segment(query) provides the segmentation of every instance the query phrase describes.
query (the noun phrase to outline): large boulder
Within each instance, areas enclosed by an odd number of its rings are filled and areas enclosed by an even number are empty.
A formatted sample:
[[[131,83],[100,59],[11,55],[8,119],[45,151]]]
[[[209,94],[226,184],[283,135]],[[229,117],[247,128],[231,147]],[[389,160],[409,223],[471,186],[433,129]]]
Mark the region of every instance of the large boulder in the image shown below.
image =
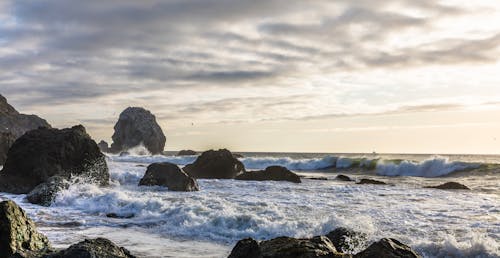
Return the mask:
[[[364,233],[354,231],[354,230],[343,227],[339,227],[332,231],[325,236],[328,237],[338,251],[348,253],[353,253],[357,248],[363,247],[368,238],[366,234]]]
[[[114,127],[115,132],[112,137],[113,142],[111,145],[111,151],[115,153],[119,153],[140,145],[143,144],[146,149],[152,154],[161,154],[165,146],[166,138],[154,115],[149,111],[140,107],[128,107],[120,114],[119,119]]]
[[[174,191],[198,191],[199,189],[198,185],[195,179],[191,177],[181,170],[177,165],[166,162],[161,163],[154,163],[148,166],[147,170],[143,178],[140,180],[139,185],[156,185],[168,187],[169,190]]]
[[[182,150],[180,151],[175,155],[180,156],[186,156],[197,155],[198,153],[196,151],[192,150]]]
[[[15,140],[26,132],[30,130],[36,129],[39,127],[45,127],[50,128],[51,126],[47,122],[47,121],[35,115],[29,115],[21,114],[16,110],[7,102],[6,98],[0,95],[0,165],[4,164],[6,160],[8,150]]]
[[[100,151],[97,145],[86,132],[84,127],[80,125],[70,128],[61,130],[57,129],[40,128],[28,132],[16,140],[8,152],[8,157],[3,169],[0,173],[0,191],[18,194],[23,194],[31,191],[40,184],[48,181],[51,177],[58,176],[64,179],[70,179],[77,176],[81,182],[87,182],[96,183],[100,185],[109,185],[109,174],[104,155]]]
[[[395,239],[389,238],[384,238],[379,241],[372,244],[368,248],[354,256],[356,258],[376,258],[380,257],[389,258],[420,258],[422,257],[418,254],[408,246],[402,243]]]
[[[245,171],[244,165],[239,160],[235,158],[229,150],[225,149],[221,149],[219,150],[211,150],[203,152],[196,160],[194,163],[186,165],[183,169],[186,173],[195,178],[220,179],[231,179],[235,178],[238,174]]]
[[[300,177],[296,174],[292,172],[285,167],[279,166],[268,166],[265,170],[246,172],[240,174],[235,177],[236,180],[242,180],[265,181],[287,181],[295,183],[301,183]]]
[[[445,183],[440,185],[434,186],[429,186],[426,188],[433,188],[445,190],[470,190],[470,188],[462,184],[455,182],[447,182]]]
[[[135,258],[127,249],[118,246],[109,240],[104,238],[98,238],[94,239],[86,239],[83,241],[76,244],[72,245],[67,249],[56,253],[44,256],[44,258]]]
[[[15,203],[11,200],[0,202],[0,257],[36,257],[47,251],[51,248],[47,237],[37,232],[36,226],[34,222],[26,216],[26,213]]]
[[[349,255],[338,253],[328,238],[321,236],[320,236],[309,239],[299,239],[287,237],[280,237],[266,241],[258,242],[252,239],[244,239],[238,242],[229,256],[229,258],[301,258],[324,257],[352,257]]]

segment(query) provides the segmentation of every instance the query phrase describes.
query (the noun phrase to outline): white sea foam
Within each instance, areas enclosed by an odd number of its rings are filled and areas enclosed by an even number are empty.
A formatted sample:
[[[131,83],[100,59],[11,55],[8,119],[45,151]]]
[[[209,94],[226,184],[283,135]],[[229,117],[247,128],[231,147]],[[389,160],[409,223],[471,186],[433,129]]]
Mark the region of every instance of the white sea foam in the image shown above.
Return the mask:
[[[302,159],[294,159],[287,157],[275,158],[277,157],[247,157],[238,159],[244,164],[246,168],[251,169],[263,169],[269,166],[276,165],[286,167],[291,170],[310,170],[308,171],[327,169],[335,166],[337,158],[333,156],[327,156],[322,158]]]
[[[438,177],[447,175],[454,172],[470,169],[474,169],[480,167],[480,164],[460,162],[455,161],[451,162],[447,158],[435,157],[430,159],[419,162],[408,161],[406,160],[399,163],[388,161],[379,161],[376,168],[376,172],[378,175],[389,176],[405,176],[428,177]]]

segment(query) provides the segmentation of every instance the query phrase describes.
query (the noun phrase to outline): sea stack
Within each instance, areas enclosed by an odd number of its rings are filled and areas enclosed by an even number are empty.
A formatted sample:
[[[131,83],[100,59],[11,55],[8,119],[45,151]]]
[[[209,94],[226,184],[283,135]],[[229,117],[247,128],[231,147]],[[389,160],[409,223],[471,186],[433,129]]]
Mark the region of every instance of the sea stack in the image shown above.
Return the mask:
[[[25,132],[42,127],[51,128],[50,124],[45,120],[35,115],[29,115],[21,114],[13,107],[8,103],[6,98],[0,95],[0,165],[4,164],[6,160],[8,151],[16,139],[23,135]]]
[[[165,146],[166,138],[154,115],[149,111],[140,107],[128,107],[120,114],[119,119],[114,127],[115,132],[112,137],[113,142],[111,145],[110,151],[114,153],[119,153],[142,144],[151,154],[161,154]]]

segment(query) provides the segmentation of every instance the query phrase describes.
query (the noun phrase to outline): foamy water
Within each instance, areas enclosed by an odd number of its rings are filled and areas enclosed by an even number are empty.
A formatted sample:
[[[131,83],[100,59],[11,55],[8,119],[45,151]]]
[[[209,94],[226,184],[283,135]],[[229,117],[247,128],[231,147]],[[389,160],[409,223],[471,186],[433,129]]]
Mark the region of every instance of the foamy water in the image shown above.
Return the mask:
[[[167,161],[182,165],[195,161],[195,156],[180,157],[166,156],[109,156],[108,161],[112,183],[110,187],[103,188],[91,185],[75,185],[59,194],[54,204],[47,208],[24,203],[23,195],[0,195],[16,200],[32,216],[56,247],[64,247],[86,237],[104,236],[131,250],[135,254],[145,257],[226,257],[238,239],[249,237],[267,239],[283,235],[298,237],[308,237],[326,233],[340,226],[346,226],[367,233],[371,242],[384,237],[394,237],[408,244],[426,257],[500,257],[500,195],[498,191],[500,179],[497,171],[455,174],[455,172],[478,168],[477,162],[454,161],[441,157],[428,157],[415,161],[388,162],[386,157],[354,158],[345,156],[325,155],[309,157],[289,157],[278,155],[265,157],[251,156],[241,159],[248,169],[260,169],[270,165],[284,165],[304,175],[324,176],[332,180],[327,181],[305,180],[300,184],[284,182],[261,182],[226,180],[199,180],[201,192],[170,192],[162,187],[136,186],[150,162]],[[339,172],[350,173],[354,178],[369,177],[395,184],[394,186],[374,185],[361,185],[333,180]],[[473,191],[448,191],[422,188],[451,180],[466,183]],[[373,171],[355,171],[349,168],[371,164],[375,160],[377,165]],[[127,219],[106,218],[108,213],[134,217]],[[451,177],[435,177],[439,175],[451,175]]]

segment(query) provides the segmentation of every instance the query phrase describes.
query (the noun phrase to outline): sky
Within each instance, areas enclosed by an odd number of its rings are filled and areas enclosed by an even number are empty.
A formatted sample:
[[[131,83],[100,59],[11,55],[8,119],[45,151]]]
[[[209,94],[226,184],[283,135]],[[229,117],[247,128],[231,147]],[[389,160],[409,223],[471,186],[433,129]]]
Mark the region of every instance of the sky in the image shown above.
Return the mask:
[[[80,1],[56,0],[1,0],[0,5],[0,91],[20,112],[37,114],[60,128],[82,123],[94,139],[109,141],[120,112],[129,106],[142,106],[153,112],[167,137],[166,150],[192,149],[199,150],[225,147],[235,151],[403,153],[443,153],[500,154],[500,3],[496,0],[314,0],[306,1],[284,0],[92,0]]]

